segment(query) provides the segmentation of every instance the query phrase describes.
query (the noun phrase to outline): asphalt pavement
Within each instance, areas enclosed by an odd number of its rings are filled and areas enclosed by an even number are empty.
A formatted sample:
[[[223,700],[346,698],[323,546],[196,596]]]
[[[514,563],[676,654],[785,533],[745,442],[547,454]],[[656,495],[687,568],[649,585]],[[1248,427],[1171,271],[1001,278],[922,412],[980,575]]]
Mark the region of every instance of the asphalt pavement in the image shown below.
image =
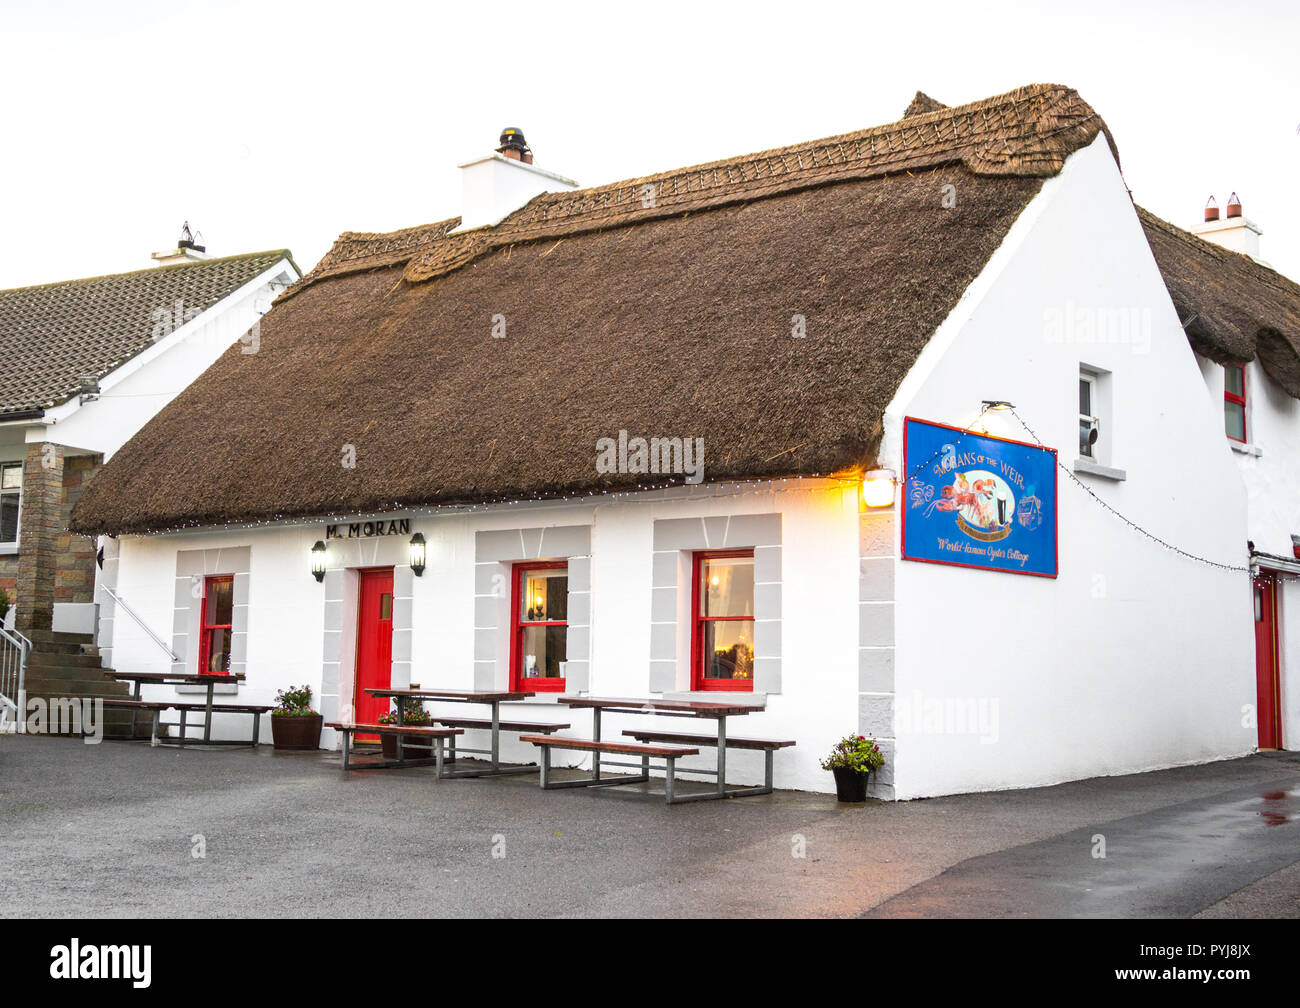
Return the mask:
[[[1218,763],[1030,789],[858,806],[837,805],[833,796],[800,792],[670,807],[630,789],[540,791],[533,776],[438,781],[430,768],[342,773],[337,754],[155,748],[135,743],[86,744],[67,738],[1,736],[0,741],[0,868],[7,882],[0,917],[334,916],[338,917],[917,916],[973,917],[1300,916],[1300,754],[1264,754]]]

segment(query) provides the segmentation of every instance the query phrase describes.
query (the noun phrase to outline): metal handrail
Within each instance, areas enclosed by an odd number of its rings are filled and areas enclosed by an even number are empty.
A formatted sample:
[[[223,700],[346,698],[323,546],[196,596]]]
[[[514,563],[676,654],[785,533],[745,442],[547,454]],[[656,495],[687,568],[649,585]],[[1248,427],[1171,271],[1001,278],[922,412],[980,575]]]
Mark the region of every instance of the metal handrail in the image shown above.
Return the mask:
[[[32,642],[17,630],[0,626],[0,724],[4,719],[5,712],[12,707],[18,731],[23,732],[25,723],[25,670],[32,648]]]
[[[114,590],[106,585],[99,586],[114,600],[116,604],[132,618],[136,623],[168,656],[173,663],[182,661],[147,624],[131,608]]]

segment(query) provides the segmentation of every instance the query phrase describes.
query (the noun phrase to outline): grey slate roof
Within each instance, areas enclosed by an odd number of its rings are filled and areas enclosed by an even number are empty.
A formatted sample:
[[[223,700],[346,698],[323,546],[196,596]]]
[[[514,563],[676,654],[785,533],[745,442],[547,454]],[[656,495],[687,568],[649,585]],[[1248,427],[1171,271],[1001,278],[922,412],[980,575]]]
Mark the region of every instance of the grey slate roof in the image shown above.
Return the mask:
[[[191,318],[208,309],[281,260],[293,258],[286,248],[89,278],[0,291],[0,417],[58,406],[80,391],[82,375],[102,378],[153,344],[162,310],[175,315],[178,300]]]

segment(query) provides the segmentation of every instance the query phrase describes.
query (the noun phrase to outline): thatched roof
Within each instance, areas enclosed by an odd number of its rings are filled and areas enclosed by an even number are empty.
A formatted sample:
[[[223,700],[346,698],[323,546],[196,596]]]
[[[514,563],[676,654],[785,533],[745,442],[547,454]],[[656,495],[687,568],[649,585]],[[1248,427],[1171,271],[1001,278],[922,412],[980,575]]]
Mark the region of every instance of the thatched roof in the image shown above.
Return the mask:
[[[382,236],[345,235],[320,265],[264,318],[258,354],[228,353],[129,442],[86,490],[73,516],[79,533],[126,532],[600,492],[682,482],[682,477],[597,472],[597,441],[609,437],[703,437],[707,481],[826,474],[868,464],[876,456],[882,412],[918,355],[1048,176],[1105,128],[1096,113],[1068,88],[1044,84],[965,106],[923,113],[875,129],[592,189],[539,196],[495,227],[447,235],[455,220]],[[356,445],[356,468],[340,465],[344,445]],[[946,185],[956,186],[956,207],[945,209],[940,199]],[[804,317],[805,338],[791,336],[795,315]],[[491,335],[496,316],[506,320],[505,339]]]
[[[1300,398],[1300,285],[1246,255],[1228,250],[1180,229],[1139,207],[1138,215],[1191,345],[1198,353],[1222,364],[1243,364],[1257,358],[1268,375],[1293,397]]]
[[[81,390],[83,376],[101,379],[155,343],[163,318],[178,326],[174,318],[178,301],[182,305],[181,316],[196,317],[283,259],[292,261],[290,251],[280,249],[0,291],[0,417],[51,408],[65,402]]]

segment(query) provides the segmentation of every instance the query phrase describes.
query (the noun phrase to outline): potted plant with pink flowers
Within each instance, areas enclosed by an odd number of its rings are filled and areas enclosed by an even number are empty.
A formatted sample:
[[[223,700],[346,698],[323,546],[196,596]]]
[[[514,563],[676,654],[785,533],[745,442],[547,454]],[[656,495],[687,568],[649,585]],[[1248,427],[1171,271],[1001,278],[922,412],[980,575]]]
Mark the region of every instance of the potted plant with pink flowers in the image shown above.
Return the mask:
[[[849,735],[837,742],[826,759],[820,761],[823,769],[831,770],[836,780],[837,799],[842,802],[865,802],[869,774],[883,767],[885,759],[875,739],[860,735]]]

